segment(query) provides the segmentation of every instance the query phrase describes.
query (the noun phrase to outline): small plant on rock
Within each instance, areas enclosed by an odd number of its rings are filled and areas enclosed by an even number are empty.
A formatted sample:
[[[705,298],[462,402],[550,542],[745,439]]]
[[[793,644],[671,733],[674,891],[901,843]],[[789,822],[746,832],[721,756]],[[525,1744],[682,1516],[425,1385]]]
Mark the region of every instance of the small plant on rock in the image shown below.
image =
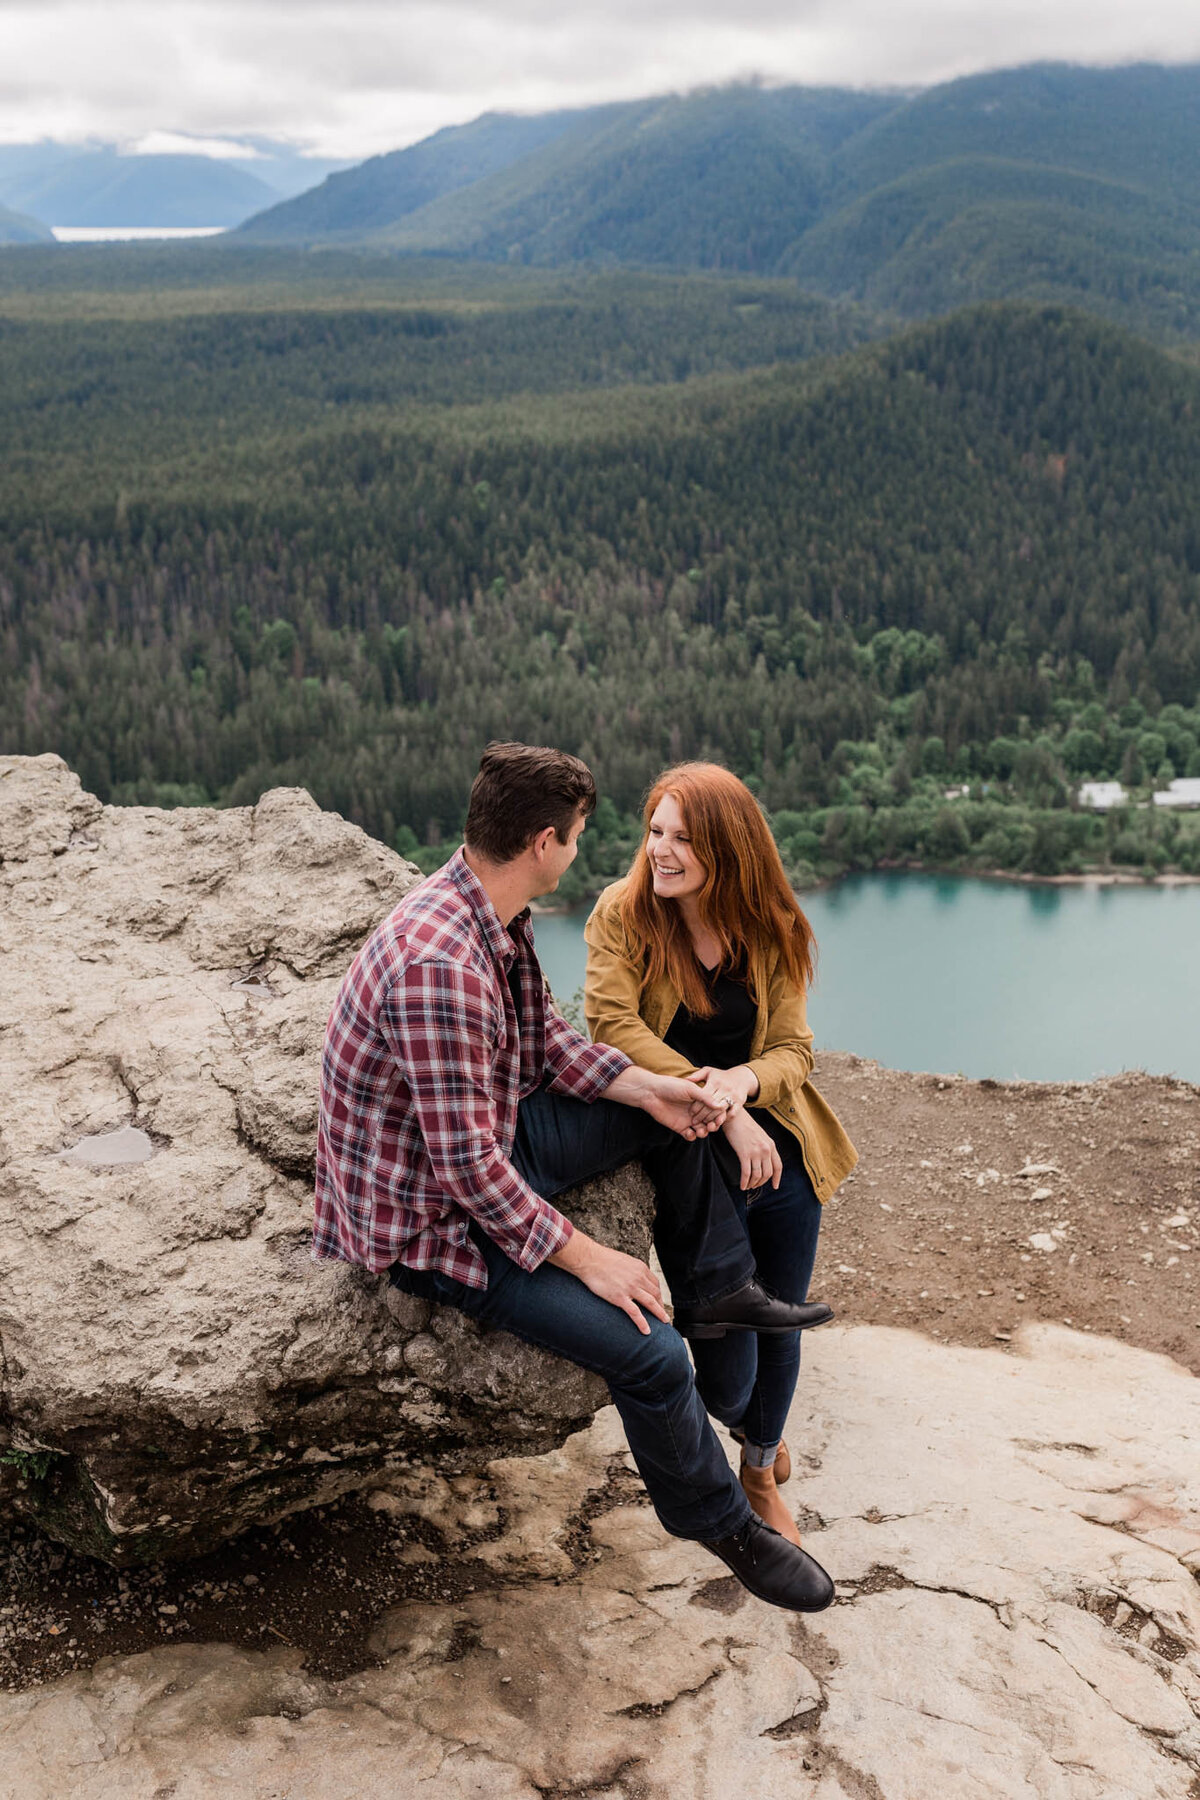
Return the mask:
[[[48,1450],[24,1451],[16,1449],[0,1450],[0,1465],[12,1466],[25,1481],[43,1481],[59,1457],[58,1453]]]

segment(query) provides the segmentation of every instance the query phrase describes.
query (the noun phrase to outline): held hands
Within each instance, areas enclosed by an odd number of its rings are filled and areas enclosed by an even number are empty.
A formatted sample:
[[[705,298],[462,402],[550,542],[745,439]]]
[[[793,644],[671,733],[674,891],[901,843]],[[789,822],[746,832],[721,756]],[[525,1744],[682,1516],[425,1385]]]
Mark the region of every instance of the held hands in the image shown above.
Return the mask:
[[[566,1245],[547,1260],[576,1276],[590,1291],[626,1313],[642,1334],[649,1335],[650,1328],[641,1309],[645,1309],[665,1323],[669,1322],[658,1281],[648,1265],[634,1257],[603,1245],[576,1228]]]
[[[725,1110],[715,1107],[700,1094],[691,1079],[662,1075],[633,1066],[622,1072],[605,1091],[605,1097],[643,1110],[656,1120],[690,1141],[702,1137],[719,1128],[725,1116]]]
[[[740,1111],[746,1102],[758,1095],[758,1080],[746,1064],[730,1069],[723,1069],[707,1066],[694,1070],[686,1079],[694,1084],[701,1099],[724,1119]]]
[[[706,1068],[693,1071],[685,1077],[666,1076],[630,1064],[605,1088],[603,1097],[645,1110],[650,1116],[691,1142],[722,1127],[731,1114],[739,1112],[746,1099],[757,1093],[757,1080],[747,1067],[725,1071]]]

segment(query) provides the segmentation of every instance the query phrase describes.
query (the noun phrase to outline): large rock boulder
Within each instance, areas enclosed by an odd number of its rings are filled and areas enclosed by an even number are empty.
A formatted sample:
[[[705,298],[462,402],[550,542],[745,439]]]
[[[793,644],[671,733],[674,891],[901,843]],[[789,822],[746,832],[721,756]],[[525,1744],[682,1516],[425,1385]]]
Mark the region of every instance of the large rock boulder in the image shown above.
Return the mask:
[[[318,1064],[324,1026],[339,979],[357,947],[419,877],[416,870],[299,790],[275,790],[250,809],[169,811],[101,806],[57,757],[0,758],[0,1369],[0,1503],[18,1507],[71,1546],[123,1563],[195,1553],[247,1526],[331,1499],[433,1458],[443,1473],[470,1472],[503,1453],[548,1451],[587,1421],[607,1397],[601,1382],[501,1334],[483,1335],[460,1315],[405,1299],[361,1269],[313,1265],[309,1251]],[[589,1230],[643,1252],[648,1245],[649,1187],[633,1170],[593,1185],[569,1207]]]

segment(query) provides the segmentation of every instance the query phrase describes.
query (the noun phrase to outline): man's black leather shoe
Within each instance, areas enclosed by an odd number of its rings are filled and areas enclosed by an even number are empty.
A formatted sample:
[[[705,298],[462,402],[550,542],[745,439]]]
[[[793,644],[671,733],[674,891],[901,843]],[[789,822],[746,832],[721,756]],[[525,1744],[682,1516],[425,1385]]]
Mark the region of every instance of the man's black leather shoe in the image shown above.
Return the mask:
[[[683,1336],[695,1339],[721,1338],[729,1331],[749,1331],[778,1334],[807,1329],[826,1323],[834,1317],[832,1309],[822,1302],[792,1304],[773,1297],[754,1280],[733,1292],[713,1301],[675,1310],[674,1326]]]
[[[817,1612],[829,1607],[835,1596],[834,1582],[820,1564],[753,1514],[739,1531],[720,1540],[704,1541],[704,1547],[724,1562],[748,1591],[766,1602],[792,1611]]]

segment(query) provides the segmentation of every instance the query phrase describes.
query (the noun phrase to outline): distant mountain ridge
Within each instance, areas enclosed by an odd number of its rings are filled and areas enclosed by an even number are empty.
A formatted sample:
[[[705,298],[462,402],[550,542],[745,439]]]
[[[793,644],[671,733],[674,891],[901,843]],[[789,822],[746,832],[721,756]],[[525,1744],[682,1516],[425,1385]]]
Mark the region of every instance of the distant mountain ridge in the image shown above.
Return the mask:
[[[52,231],[38,220],[0,205],[0,245],[41,243],[53,241]]]
[[[550,266],[578,263],[786,274],[829,298],[852,297],[905,317],[927,316],[975,299],[1025,297],[1075,302],[1162,337],[1200,335],[1200,68],[1141,65],[1112,69],[1035,65],[970,77],[913,94],[737,86],[530,118],[493,114],[329,178],[322,186],[246,221],[239,239],[304,244],[362,241],[403,250]]]
[[[600,107],[585,113],[563,111],[527,117],[489,113],[463,127],[449,127],[408,148],[374,157],[350,169],[329,175],[322,184],[260,214],[252,221],[255,241],[294,242],[316,236],[333,239],[375,234],[460,187],[474,184],[530,155],[577,126],[581,120],[621,109]]]
[[[94,227],[230,226],[317,182],[339,165],[328,159],[305,159],[291,146],[271,139],[257,138],[244,140],[245,156],[222,157],[198,153],[126,153],[114,144],[69,145],[48,141],[0,146],[0,204],[59,226]]]
[[[582,261],[754,271],[772,267],[789,244],[818,218],[829,151],[890,102],[840,90],[734,88],[626,106],[615,116],[585,115],[571,132],[520,163],[443,199],[380,233],[382,240],[408,250],[432,250],[546,264]]]
[[[125,226],[172,227],[231,226],[241,221],[251,209],[274,202],[277,193],[242,164],[201,155],[125,156],[111,149],[86,152],[43,171],[6,184],[6,194],[12,204],[58,226],[81,227]]]
[[[722,151],[741,133],[737,156],[767,156],[779,174],[796,174],[815,197],[826,157],[851,132],[896,104],[893,98],[842,90],[765,89],[744,86],[525,117],[493,113],[329,178],[318,188],[245,223],[241,234],[262,241],[316,242],[327,236],[364,236],[410,248],[543,263],[595,259],[588,227],[615,240],[598,252],[605,261],[675,262],[675,266],[721,266],[703,257],[625,256],[621,225],[637,236],[653,237],[652,213],[668,185],[660,173],[645,196],[645,162],[668,164],[679,178],[697,174],[703,184],[721,169]],[[510,243],[511,231],[523,232],[529,242]]]

